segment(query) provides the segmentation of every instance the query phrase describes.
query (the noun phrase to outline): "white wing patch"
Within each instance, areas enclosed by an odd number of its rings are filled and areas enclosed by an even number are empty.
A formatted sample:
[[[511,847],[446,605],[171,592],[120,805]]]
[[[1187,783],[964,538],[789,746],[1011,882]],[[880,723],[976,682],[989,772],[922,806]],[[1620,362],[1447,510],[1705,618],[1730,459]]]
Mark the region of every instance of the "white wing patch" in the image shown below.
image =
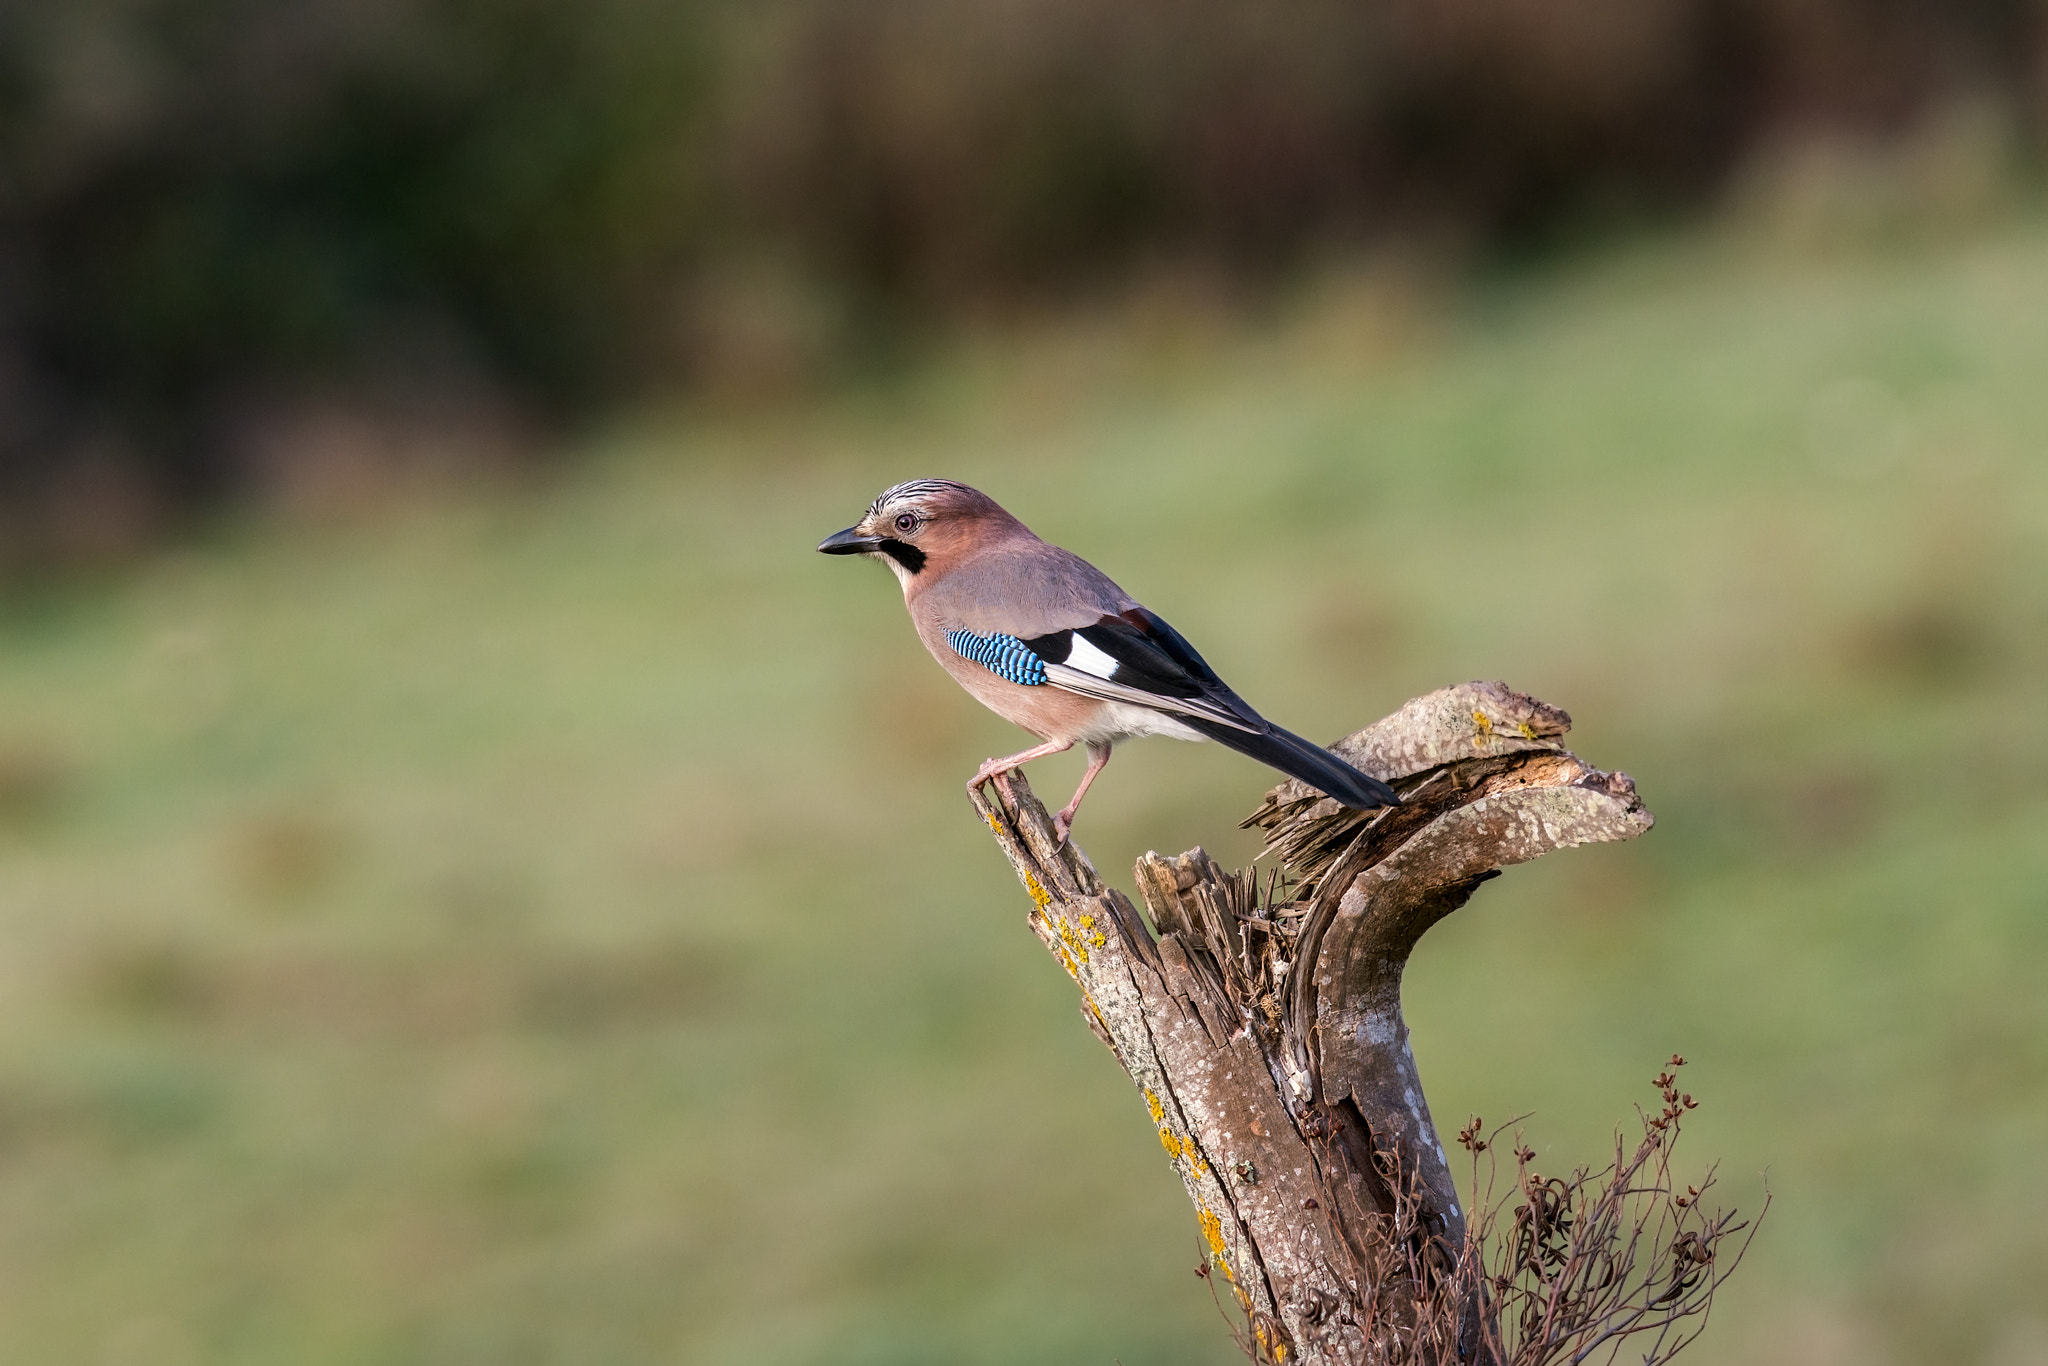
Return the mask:
[[[1102,679],[1108,679],[1115,671],[1118,662],[1113,658],[1087,640],[1077,631],[1071,635],[1070,649],[1064,664],[1069,667]]]

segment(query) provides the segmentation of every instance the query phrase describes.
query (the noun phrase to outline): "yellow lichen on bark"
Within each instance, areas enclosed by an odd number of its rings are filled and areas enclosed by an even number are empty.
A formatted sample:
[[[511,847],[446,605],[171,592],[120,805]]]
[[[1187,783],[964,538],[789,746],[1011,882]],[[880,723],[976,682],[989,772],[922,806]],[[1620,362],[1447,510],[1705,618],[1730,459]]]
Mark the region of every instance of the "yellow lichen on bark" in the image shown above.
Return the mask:
[[[1200,1209],[1198,1217],[1203,1233],[1216,1265],[1228,1279],[1235,1283],[1235,1276],[1229,1263],[1228,1248],[1224,1240],[1220,1217],[1205,1206]]]

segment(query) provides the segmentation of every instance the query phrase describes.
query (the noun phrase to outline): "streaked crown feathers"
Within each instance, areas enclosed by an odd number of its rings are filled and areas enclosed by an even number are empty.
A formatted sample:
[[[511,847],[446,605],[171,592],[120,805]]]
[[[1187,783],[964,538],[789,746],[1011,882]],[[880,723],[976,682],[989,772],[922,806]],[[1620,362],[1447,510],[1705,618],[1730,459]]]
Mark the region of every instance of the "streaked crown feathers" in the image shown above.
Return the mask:
[[[999,505],[978,490],[957,481],[938,479],[920,479],[900,483],[882,492],[871,505],[867,515],[869,520],[880,519],[888,510],[907,504],[928,516],[950,513],[980,513],[1000,511]]]

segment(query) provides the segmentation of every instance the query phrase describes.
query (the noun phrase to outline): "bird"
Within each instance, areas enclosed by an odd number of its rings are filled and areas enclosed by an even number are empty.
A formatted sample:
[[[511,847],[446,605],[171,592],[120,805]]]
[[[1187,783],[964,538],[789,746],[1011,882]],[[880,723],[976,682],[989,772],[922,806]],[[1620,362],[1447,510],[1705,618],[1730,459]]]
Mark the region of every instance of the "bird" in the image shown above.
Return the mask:
[[[1055,838],[1064,846],[1079,806],[1119,742],[1147,735],[1220,743],[1304,782],[1348,807],[1364,810],[1400,804],[1394,790],[1315,744],[1264,719],[1227,686],[1182,635],[1083,558],[1042,540],[985,493],[950,479],[917,479],[885,489],[856,524],[826,538],[817,548],[823,554],[877,557],[895,573],[919,639],[947,672],[987,708],[1039,738],[1040,745],[982,764],[967,785],[970,795],[990,780],[1009,795],[1006,776],[1028,762],[1085,744],[1090,760],[1071,801],[1054,818]]]

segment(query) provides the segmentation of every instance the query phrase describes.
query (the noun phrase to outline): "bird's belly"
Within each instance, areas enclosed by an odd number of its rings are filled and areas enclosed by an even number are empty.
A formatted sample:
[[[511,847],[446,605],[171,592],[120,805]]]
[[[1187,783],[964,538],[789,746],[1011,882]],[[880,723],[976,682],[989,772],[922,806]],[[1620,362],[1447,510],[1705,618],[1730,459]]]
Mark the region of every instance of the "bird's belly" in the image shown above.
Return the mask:
[[[1112,743],[1148,735],[1162,735],[1181,740],[1199,742],[1207,738],[1174,716],[1145,707],[1118,702],[1102,702],[1085,730],[1073,736],[1084,743]]]

